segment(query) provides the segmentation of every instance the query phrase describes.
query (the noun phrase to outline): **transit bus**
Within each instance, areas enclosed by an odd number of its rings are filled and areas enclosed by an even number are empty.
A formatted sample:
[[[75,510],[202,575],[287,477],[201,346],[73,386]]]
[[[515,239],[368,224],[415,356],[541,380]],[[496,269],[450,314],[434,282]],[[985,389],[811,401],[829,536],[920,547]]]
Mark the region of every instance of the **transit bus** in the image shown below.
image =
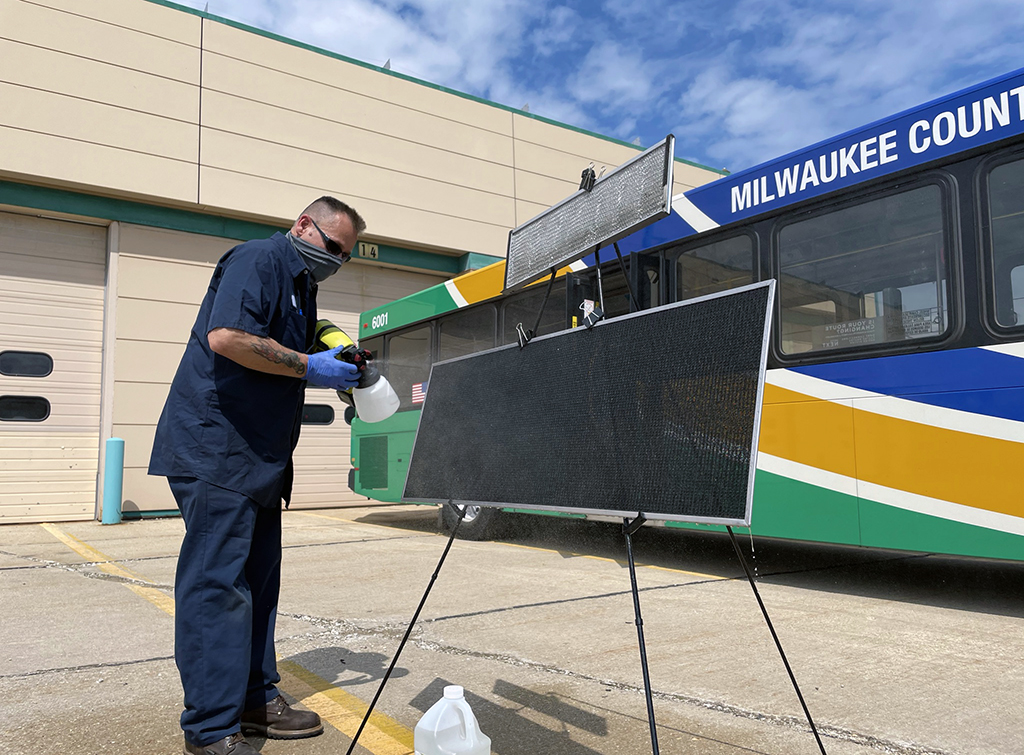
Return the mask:
[[[1024,218],[1024,68],[678,195],[669,216],[620,241],[625,266],[606,248],[559,272],[538,330],[542,334],[581,325],[582,309],[595,300],[597,270],[600,266],[608,317],[776,278],[777,288],[760,434],[751,531],[758,536],[1024,561]],[[399,501],[432,363],[516,341],[516,325],[533,326],[547,282],[502,297],[503,261],[361,314],[359,343],[377,354],[402,401],[400,412],[381,424],[351,423],[352,490],[379,501]],[[504,517],[528,513],[486,508],[469,511],[459,531],[464,537],[487,538]],[[664,526],[715,529],[704,525],[670,522]]]

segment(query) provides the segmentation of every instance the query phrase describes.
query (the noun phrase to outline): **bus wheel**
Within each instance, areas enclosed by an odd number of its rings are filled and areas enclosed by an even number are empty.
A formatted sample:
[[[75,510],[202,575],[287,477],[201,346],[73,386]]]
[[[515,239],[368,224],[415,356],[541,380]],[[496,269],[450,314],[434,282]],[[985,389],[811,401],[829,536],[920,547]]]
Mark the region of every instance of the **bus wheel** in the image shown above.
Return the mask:
[[[470,505],[467,509],[458,531],[458,538],[469,540],[486,540],[496,535],[499,524],[502,518],[502,512],[495,508]],[[441,509],[440,519],[442,530],[451,533],[459,519],[459,510],[465,507],[448,504],[444,504]]]

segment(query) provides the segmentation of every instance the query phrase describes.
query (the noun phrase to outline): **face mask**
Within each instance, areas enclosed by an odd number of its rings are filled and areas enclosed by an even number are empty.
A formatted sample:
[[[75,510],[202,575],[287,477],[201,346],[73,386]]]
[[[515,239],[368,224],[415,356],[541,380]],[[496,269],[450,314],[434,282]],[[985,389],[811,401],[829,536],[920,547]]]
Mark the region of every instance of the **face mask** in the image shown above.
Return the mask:
[[[318,284],[338,271],[342,264],[343,260],[308,242],[289,233],[288,237],[293,247],[308,268],[310,276],[313,282]]]

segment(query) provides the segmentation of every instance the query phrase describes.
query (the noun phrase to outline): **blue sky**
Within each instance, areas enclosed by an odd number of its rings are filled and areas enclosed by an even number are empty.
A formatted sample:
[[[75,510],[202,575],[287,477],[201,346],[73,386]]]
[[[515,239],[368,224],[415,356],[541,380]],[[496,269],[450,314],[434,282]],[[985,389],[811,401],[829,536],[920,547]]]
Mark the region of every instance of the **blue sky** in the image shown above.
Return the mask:
[[[607,0],[209,0],[209,12],[380,66],[389,58],[393,70],[509,106],[612,137],[649,146],[673,132],[677,139],[676,156],[734,172],[937,97],[1023,66],[1024,2],[1015,0]],[[203,9],[207,0],[184,0],[183,4]]]

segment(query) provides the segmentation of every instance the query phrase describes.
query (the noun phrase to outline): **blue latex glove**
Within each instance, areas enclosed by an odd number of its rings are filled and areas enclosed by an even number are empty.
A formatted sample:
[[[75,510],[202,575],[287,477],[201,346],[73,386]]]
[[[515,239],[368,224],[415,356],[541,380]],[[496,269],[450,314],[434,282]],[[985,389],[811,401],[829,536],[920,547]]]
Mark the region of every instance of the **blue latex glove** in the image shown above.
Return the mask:
[[[356,387],[360,378],[360,371],[355,365],[334,357],[346,347],[339,346],[331,350],[309,355],[308,358],[306,380],[310,383],[340,391]]]

